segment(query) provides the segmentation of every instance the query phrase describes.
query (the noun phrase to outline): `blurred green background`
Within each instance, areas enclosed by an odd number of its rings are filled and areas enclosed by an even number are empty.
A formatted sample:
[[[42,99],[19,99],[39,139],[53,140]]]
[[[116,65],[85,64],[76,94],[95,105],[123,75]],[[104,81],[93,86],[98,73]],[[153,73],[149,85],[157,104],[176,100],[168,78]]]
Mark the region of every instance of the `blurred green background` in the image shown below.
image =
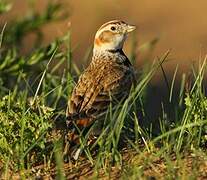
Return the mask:
[[[167,66],[168,68],[178,63],[185,67],[189,65],[193,61],[197,61],[198,57],[206,52],[207,40],[207,35],[206,31],[207,27],[207,23],[206,18],[207,14],[206,9],[207,5],[207,1],[199,0],[195,2],[194,0],[183,1],[169,0],[158,0],[154,1],[148,0],[86,0],[58,0],[58,2],[63,2],[70,15],[66,20],[48,25],[43,28],[45,35],[45,42],[50,41],[56,37],[63,35],[68,28],[68,22],[71,22],[72,40],[72,45],[75,49],[73,54],[74,60],[78,62],[84,55],[86,49],[92,45],[95,32],[100,25],[107,21],[115,19],[121,19],[138,26],[138,28],[136,36],[139,44],[142,44],[155,38],[159,38],[159,41],[154,50],[151,59],[155,57],[159,56],[169,49],[171,50],[171,61]],[[15,17],[23,17],[27,11],[28,5],[24,0],[13,0],[14,3],[11,10],[2,17],[1,17],[0,21],[4,22]],[[39,11],[43,11],[49,0],[36,0],[34,4],[35,8]],[[141,54],[137,50],[138,60],[140,64],[143,60],[145,55]],[[27,37],[25,50],[26,50],[33,36]],[[129,40],[126,45],[126,52],[129,52]]]

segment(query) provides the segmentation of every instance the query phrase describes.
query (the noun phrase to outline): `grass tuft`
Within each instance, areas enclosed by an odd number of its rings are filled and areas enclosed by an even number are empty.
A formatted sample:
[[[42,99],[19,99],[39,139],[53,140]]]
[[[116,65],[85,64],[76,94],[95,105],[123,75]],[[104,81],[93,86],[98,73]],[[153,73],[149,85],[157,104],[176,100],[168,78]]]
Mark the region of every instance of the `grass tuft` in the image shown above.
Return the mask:
[[[43,25],[65,18],[64,8],[61,3],[50,2],[42,14],[37,14],[33,8],[30,9],[29,15],[21,19],[0,24],[1,29],[0,38],[0,175],[3,179],[22,178],[26,179],[31,177],[38,178],[54,178],[61,179],[87,177],[101,178],[105,177],[114,179],[121,178],[127,179],[158,178],[165,177],[169,179],[179,178],[183,179],[203,177],[207,176],[206,157],[207,131],[207,101],[205,89],[206,67],[206,57],[199,64],[197,69],[194,65],[189,72],[190,76],[182,73],[180,82],[178,75],[180,66],[176,66],[171,82],[164,68],[163,64],[167,63],[169,52],[168,50],[161,58],[157,58],[151,65],[144,65],[138,76],[137,85],[131,89],[130,95],[124,102],[120,102],[116,107],[110,106],[106,115],[102,118],[103,126],[101,132],[93,144],[89,144],[90,132],[99,127],[98,120],[87,133],[80,131],[80,144],[78,151],[80,155],[78,161],[66,163],[63,155],[65,126],[65,111],[68,99],[74,86],[74,81],[80,74],[82,70],[75,64],[72,58],[71,39],[71,34],[69,30],[65,36],[58,38],[46,46],[42,45],[41,29]],[[152,103],[150,98],[152,90],[151,80],[160,69],[167,87],[168,97],[158,105],[162,111],[159,116],[150,119],[147,110],[147,104]],[[132,43],[132,49],[131,54],[132,62],[136,63],[136,50],[151,53],[157,43],[157,38],[138,47],[134,36]],[[38,37],[27,54],[20,53],[22,46],[22,41],[30,32],[35,32]],[[12,2],[0,1],[0,15],[10,9]],[[92,48],[88,48],[82,62],[87,62]],[[155,106],[152,111],[156,110]]]

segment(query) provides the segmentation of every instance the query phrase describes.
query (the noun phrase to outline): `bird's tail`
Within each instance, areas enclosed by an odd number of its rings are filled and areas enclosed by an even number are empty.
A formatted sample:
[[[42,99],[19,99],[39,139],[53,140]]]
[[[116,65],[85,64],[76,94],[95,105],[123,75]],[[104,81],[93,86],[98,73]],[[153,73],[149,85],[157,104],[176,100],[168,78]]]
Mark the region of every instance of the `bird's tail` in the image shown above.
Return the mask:
[[[83,136],[86,128],[87,129],[89,128],[92,123],[93,119],[88,117],[84,117],[80,118],[80,115],[68,115],[66,120],[67,128],[65,136],[65,143],[64,154],[71,157],[75,156],[73,154],[77,152],[79,145],[80,147],[80,131]]]

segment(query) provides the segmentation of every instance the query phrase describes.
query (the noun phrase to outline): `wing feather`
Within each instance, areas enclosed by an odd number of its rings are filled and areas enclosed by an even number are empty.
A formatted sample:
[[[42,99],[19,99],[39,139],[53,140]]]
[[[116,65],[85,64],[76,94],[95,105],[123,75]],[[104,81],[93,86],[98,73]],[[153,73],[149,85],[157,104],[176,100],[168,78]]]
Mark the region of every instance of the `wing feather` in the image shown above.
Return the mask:
[[[81,76],[78,82],[73,91],[71,98],[69,102],[69,106],[68,115],[79,114],[83,116],[83,113],[85,116],[92,117],[96,116],[100,113],[104,112],[108,107],[111,101],[110,95],[112,95],[112,99],[120,101],[123,98],[128,94],[132,83],[132,79],[133,73],[131,69],[116,63],[112,61],[99,61],[102,63],[91,63]]]

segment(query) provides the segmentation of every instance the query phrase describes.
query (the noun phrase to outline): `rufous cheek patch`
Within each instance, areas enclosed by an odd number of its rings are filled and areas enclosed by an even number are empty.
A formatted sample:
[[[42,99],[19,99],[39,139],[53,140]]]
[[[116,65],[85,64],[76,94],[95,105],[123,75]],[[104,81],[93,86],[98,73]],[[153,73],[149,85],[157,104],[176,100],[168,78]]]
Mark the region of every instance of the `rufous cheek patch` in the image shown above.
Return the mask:
[[[100,41],[103,43],[108,43],[112,41],[113,40],[113,36],[116,34],[110,31],[103,31],[99,36]]]

